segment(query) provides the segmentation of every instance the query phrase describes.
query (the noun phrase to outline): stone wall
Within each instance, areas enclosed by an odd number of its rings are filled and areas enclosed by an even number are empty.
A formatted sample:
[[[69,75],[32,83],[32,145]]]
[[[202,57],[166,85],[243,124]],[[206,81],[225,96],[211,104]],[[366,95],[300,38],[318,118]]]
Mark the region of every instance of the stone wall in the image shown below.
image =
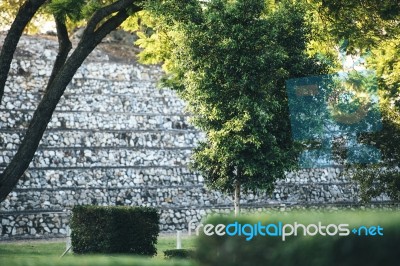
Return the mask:
[[[149,206],[159,208],[161,215],[160,227],[164,231],[185,229],[189,220],[199,220],[207,214],[213,212],[230,212],[232,207],[232,200],[230,196],[206,189],[202,177],[188,169],[191,150],[204,135],[188,124],[188,115],[184,111],[184,103],[170,90],[156,88],[156,82],[161,75],[160,68],[111,60],[109,54],[97,48],[81,67],[68,87],[56,110],[28,171],[24,175],[14,190],[5,201],[0,204],[1,239],[22,238],[65,237],[71,207],[78,204]],[[31,117],[42,95],[56,55],[57,41],[48,38],[24,36],[19,44],[0,108],[0,170],[4,169],[15,153]],[[305,206],[354,206],[358,203],[357,187],[337,168],[306,170],[288,174],[286,179],[279,182],[272,196],[260,193],[243,197],[242,203],[245,208],[263,210],[267,208],[284,209]],[[1,44],[5,36],[0,36]],[[383,202],[388,199],[375,199]]]

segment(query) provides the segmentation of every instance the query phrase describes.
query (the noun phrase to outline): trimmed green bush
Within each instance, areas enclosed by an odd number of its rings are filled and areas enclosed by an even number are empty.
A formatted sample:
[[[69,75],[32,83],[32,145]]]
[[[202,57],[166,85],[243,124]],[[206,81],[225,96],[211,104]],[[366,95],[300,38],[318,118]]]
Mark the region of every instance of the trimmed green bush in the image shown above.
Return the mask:
[[[152,256],[156,254],[156,249],[157,239],[159,232],[159,215],[156,209],[144,207],[126,207],[120,206],[116,207],[92,206],[75,206],[72,211],[71,228],[71,241],[74,252],[79,254],[86,253],[127,253]]]
[[[360,265],[364,266],[387,265],[399,265],[398,253],[400,245],[400,212],[378,212],[374,213],[360,212],[329,213],[308,213],[295,213],[287,215],[277,213],[269,216],[246,216],[238,218],[230,217],[214,217],[203,223],[218,224],[229,224],[237,222],[241,224],[257,224],[260,220],[264,225],[274,223],[291,224],[295,222],[307,225],[321,223],[322,225],[335,224],[349,224],[349,235],[345,236],[319,236],[305,236],[300,228],[297,236],[289,236],[283,242],[281,236],[264,236],[258,235],[246,242],[247,236],[219,236],[215,235],[211,236],[201,235],[196,256],[201,265],[248,266],[268,265],[281,266],[297,265],[302,266],[332,266],[336,265],[347,266]],[[360,226],[379,226],[383,229],[380,236],[376,229],[367,233],[376,235],[366,235],[367,230],[360,229]],[[351,232],[355,228],[359,229],[360,234]],[[330,233],[335,231],[331,226]]]
[[[164,253],[164,257],[168,259],[178,258],[181,259],[189,259],[194,257],[194,251],[189,249],[172,249],[170,250],[165,250]]]

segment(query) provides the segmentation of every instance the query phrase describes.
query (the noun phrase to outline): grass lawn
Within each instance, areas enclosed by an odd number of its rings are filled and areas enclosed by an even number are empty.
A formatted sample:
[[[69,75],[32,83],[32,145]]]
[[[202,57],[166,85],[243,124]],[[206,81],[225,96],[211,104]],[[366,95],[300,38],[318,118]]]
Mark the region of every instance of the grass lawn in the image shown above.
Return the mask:
[[[104,266],[124,265],[137,266],[158,265],[167,266],[171,265],[184,266],[194,266],[194,262],[187,260],[168,260],[164,259],[164,251],[168,249],[172,249],[176,248],[176,236],[161,236],[158,238],[157,251],[157,256],[151,258],[147,257],[120,255],[75,255],[70,253],[60,258],[66,247],[65,242],[39,242],[35,241],[29,242],[0,242],[0,266],[32,266],[41,265],[45,266],[60,265],[74,265],[85,266],[94,265]],[[182,237],[182,248],[195,248],[195,237]]]

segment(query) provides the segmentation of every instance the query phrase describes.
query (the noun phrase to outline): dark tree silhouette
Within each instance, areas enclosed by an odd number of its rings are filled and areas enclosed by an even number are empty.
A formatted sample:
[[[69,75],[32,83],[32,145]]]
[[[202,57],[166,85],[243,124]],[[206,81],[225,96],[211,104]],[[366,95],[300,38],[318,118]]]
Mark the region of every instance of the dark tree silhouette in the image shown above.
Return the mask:
[[[66,12],[54,12],[55,19],[59,44],[59,49],[57,57],[43,97],[34,113],[24,137],[15,155],[5,169],[0,175],[0,202],[4,200],[16,185],[18,181],[28,167],[37,149],[41,139],[56,107],[67,86],[80,66],[87,57],[106,35],[117,28],[131,15],[143,9],[141,1],[129,0],[115,1],[96,10],[88,20],[81,39],[74,51],[68,56],[72,46],[68,36],[66,25]],[[28,0],[20,8],[4,42],[0,56],[0,103],[4,92],[4,88],[9,72],[11,62],[19,40],[26,26],[39,9],[47,3],[45,0]],[[74,4],[80,2],[82,7],[86,1],[75,1],[71,0],[69,4]]]

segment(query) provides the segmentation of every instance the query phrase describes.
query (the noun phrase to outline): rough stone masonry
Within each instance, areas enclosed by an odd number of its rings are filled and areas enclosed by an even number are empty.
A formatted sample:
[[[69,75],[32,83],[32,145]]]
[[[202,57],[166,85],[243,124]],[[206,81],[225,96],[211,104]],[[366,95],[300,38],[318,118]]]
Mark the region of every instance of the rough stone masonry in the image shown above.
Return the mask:
[[[184,104],[173,91],[157,88],[156,83],[162,73],[159,67],[152,67],[116,60],[98,47],[90,56],[75,75],[57,108],[29,169],[6,200],[0,204],[0,239],[58,237],[65,237],[71,208],[78,204],[149,206],[158,208],[161,214],[160,229],[164,231],[185,230],[190,219],[200,221],[206,214],[232,211],[233,204],[232,197],[206,188],[202,177],[188,168],[192,148],[205,136],[188,123],[189,116],[184,109]],[[15,152],[33,113],[42,95],[56,55],[57,43],[54,39],[41,37],[23,36],[16,52],[0,109],[0,170],[4,169]],[[358,203],[357,186],[341,173],[340,168],[325,168],[288,173],[286,179],[279,182],[272,196],[264,193],[251,194],[243,197],[242,202],[245,209],[259,211],[270,209],[287,210],[309,206],[335,208],[340,205],[350,208]],[[388,199],[378,198],[381,204]],[[0,45],[4,38],[4,33],[0,38]]]

